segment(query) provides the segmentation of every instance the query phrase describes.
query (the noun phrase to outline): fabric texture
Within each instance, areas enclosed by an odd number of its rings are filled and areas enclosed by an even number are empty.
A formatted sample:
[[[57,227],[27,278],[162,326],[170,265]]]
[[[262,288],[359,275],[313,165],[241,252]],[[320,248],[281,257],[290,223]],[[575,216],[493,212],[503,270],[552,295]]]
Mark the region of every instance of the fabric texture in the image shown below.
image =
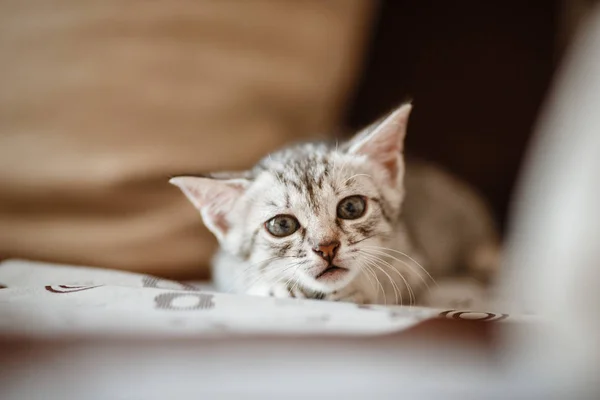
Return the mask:
[[[176,282],[141,274],[110,270],[12,260],[0,263],[0,329],[0,337],[32,338],[67,337],[96,338],[106,337],[165,338],[194,338],[223,337],[229,335],[305,336],[310,335],[361,336],[381,335],[402,331],[428,319],[437,318],[491,322],[536,320],[532,317],[490,312],[403,306],[361,305],[347,303],[300,299],[285,299],[218,293],[203,285]]]

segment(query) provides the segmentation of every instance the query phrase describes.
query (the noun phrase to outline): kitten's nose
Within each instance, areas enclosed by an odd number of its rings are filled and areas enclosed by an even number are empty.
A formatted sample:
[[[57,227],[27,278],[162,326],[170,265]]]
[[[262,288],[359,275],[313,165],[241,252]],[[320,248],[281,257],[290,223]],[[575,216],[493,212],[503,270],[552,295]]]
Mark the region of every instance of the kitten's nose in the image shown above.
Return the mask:
[[[314,252],[327,261],[331,262],[334,258],[340,245],[340,241],[334,241],[327,243],[323,244],[319,244],[312,249]]]

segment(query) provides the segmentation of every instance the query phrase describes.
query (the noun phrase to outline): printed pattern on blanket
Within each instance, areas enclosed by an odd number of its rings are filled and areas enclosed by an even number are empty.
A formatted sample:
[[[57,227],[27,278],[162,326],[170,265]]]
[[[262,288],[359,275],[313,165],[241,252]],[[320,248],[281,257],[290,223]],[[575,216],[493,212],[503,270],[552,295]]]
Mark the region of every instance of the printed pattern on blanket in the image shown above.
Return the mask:
[[[399,332],[425,320],[438,317],[487,321],[505,321],[516,319],[505,314],[402,306],[379,306],[297,299],[281,299],[218,293],[210,290],[210,286],[169,281],[146,275],[102,269],[49,264],[16,260],[9,260],[0,264],[0,335],[41,338],[73,336],[82,337],[128,336],[139,337],[209,337],[229,335],[375,335]]]

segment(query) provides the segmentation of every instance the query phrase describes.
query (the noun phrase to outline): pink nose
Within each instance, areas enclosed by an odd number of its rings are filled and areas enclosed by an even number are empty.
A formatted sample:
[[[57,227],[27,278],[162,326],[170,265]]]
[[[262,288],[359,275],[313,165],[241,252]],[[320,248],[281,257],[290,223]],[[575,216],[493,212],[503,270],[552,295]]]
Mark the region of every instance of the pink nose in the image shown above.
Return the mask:
[[[314,252],[327,261],[331,262],[334,258],[340,245],[340,241],[334,241],[327,243],[323,244],[319,244],[312,249]]]

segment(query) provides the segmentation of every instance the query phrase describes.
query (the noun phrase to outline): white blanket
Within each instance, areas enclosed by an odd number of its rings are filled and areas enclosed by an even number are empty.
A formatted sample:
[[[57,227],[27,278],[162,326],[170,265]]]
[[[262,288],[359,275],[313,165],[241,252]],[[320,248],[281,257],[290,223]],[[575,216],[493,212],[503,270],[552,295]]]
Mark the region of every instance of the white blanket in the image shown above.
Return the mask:
[[[82,336],[191,337],[258,334],[279,335],[283,334],[304,335],[372,335],[397,332],[413,326],[423,320],[439,317],[496,321],[513,319],[504,314],[403,306],[359,306],[355,304],[296,299],[280,299],[216,293],[207,286],[169,281],[150,276],[118,271],[13,260],[0,263],[0,335],[37,338]]]

